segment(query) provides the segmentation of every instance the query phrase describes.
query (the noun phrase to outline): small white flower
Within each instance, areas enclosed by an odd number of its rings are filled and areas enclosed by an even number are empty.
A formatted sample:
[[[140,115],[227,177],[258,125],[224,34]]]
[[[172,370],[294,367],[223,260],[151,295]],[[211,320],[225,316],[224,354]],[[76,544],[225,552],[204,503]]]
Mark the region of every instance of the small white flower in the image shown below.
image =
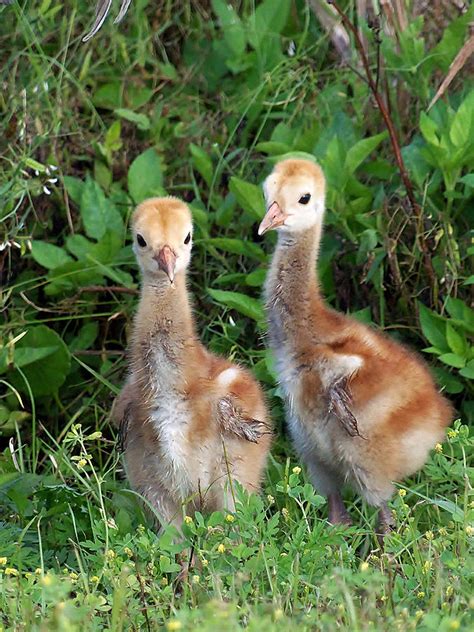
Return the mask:
[[[46,181],[49,183],[54,184],[58,182],[58,178],[50,178]]]
[[[49,169],[53,171],[55,171],[59,168],[55,165],[50,164],[49,166],[48,164]]]
[[[296,46],[294,41],[291,41],[289,44],[287,51],[287,53],[289,57],[293,57],[295,55],[296,51]]]
[[[39,172],[36,168],[35,171],[36,172],[34,172],[36,176],[39,176]]]
[[[233,326],[235,326],[235,322],[233,318],[231,317],[233,316],[229,316],[229,323]]]
[[[44,184],[43,186],[43,192],[47,195],[51,195],[51,193],[50,189],[48,189]]]

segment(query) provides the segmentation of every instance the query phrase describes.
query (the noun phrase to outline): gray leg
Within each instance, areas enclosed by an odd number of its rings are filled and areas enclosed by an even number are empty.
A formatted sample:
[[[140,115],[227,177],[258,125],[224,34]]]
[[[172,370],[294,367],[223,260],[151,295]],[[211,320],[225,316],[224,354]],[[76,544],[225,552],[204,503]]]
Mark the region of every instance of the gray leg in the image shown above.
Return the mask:
[[[343,524],[350,525],[352,524],[352,520],[344,505],[342,498],[340,493],[332,493],[328,495],[328,508],[329,512],[328,518],[330,523],[334,525],[337,524]]]

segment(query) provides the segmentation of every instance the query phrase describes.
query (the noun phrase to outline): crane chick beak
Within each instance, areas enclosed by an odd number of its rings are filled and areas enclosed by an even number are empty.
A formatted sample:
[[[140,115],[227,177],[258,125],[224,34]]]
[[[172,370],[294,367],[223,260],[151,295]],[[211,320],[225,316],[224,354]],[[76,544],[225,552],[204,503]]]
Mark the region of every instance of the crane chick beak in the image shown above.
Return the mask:
[[[159,250],[158,254],[155,254],[153,258],[157,261],[159,269],[163,271],[168,277],[172,284],[174,280],[176,261],[177,258],[175,253],[170,246],[166,245]]]
[[[283,225],[287,217],[275,200],[270,206],[267,211],[267,212],[259,226],[258,233],[260,235],[262,235],[269,230],[271,230]]]

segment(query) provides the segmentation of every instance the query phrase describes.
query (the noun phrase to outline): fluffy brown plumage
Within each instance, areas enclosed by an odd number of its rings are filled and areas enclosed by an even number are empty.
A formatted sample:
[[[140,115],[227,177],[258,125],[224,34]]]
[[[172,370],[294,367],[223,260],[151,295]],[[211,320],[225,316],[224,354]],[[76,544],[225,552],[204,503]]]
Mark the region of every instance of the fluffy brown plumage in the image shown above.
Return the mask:
[[[141,297],[134,323],[130,347],[130,370],[128,379],[114,406],[113,416],[117,424],[121,425],[127,473],[133,488],[146,498],[163,523],[181,524],[183,512],[191,513],[196,510],[234,509],[232,481],[237,481],[250,491],[258,491],[271,439],[264,398],[260,388],[247,370],[208,352],[197,337],[186,282],[186,270],[190,261],[192,242],[192,219],[188,207],[177,198],[150,198],[136,209],[132,222],[134,248],[142,273]]]
[[[265,196],[269,207],[258,232],[278,228],[278,241],[266,282],[265,295],[269,327],[269,340],[276,357],[278,375],[287,400],[287,421],[296,448],[308,468],[315,486],[329,498],[329,518],[331,522],[350,522],[349,517],[342,503],[340,492],[345,482],[353,487],[371,504],[379,507],[382,528],[387,529],[390,515],[386,503],[393,493],[393,481],[398,481],[422,468],[434,443],[441,440],[452,415],[451,406],[438,392],[426,366],[418,356],[381,333],[327,307],[320,292],[316,271],[316,265],[324,215],[325,181],[322,171],[315,163],[303,160],[287,160],[278,164],[264,183]]]

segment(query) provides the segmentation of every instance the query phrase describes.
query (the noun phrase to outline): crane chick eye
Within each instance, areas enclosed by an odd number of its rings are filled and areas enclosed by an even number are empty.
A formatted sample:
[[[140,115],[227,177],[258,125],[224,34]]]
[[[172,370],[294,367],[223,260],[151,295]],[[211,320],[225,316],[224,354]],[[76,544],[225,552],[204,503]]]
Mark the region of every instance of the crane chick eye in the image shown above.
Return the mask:
[[[137,237],[136,235],[138,245],[143,248],[146,247],[147,244],[145,240],[141,234],[137,234]]]
[[[307,193],[300,197],[300,198],[298,202],[300,203],[298,204],[307,205],[311,198],[311,194]]]
[[[190,241],[191,237],[191,233],[189,232],[186,237],[184,241],[184,245],[185,244],[187,245]]]

